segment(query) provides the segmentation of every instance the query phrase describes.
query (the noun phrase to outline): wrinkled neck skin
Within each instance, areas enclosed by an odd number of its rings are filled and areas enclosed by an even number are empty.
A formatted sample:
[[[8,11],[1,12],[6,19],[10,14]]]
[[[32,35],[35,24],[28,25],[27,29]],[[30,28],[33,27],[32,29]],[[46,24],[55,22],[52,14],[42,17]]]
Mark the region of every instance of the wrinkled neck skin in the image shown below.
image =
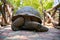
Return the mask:
[[[29,17],[23,17],[25,18],[25,22],[31,21],[31,18]]]

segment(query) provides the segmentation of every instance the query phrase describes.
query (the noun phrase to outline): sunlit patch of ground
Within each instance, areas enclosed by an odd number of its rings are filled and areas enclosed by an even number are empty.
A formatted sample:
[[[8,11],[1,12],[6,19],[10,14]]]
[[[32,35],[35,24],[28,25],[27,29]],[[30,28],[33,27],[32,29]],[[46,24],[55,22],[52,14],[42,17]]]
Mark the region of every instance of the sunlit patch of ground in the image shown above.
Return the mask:
[[[52,23],[47,24],[49,23],[45,23],[45,26],[49,28],[54,28]]]
[[[13,31],[11,30],[11,26],[10,25],[2,27],[0,27],[0,40],[60,40],[60,30],[55,28],[51,26],[50,28],[48,23],[47,25],[49,26],[45,26],[49,28],[49,31],[47,32],[39,32],[27,31],[22,31],[24,30],[20,31],[22,30],[18,31]],[[50,25],[51,25],[51,24],[50,23]]]

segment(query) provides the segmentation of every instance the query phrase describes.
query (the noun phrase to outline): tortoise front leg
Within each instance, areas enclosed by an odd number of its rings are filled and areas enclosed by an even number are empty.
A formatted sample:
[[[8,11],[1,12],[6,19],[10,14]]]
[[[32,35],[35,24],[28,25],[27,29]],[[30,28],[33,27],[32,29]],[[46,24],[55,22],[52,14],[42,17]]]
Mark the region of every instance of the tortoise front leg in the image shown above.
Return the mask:
[[[17,18],[14,22],[13,21],[11,27],[13,31],[17,31],[21,29],[20,28],[24,23],[24,18],[22,17]]]
[[[35,30],[39,32],[44,32],[48,31],[48,28],[45,27],[40,24],[40,23],[32,21],[28,21],[30,22],[26,22],[25,25],[25,29],[30,30]]]

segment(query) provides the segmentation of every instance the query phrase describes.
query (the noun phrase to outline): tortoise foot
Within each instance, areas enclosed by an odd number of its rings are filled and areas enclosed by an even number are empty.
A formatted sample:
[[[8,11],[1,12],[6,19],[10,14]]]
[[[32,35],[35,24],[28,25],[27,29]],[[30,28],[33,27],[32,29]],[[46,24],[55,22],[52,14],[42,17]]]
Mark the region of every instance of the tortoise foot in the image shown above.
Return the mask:
[[[40,23],[32,21],[30,21],[25,24],[25,28],[28,29],[32,30],[32,29],[37,31],[38,32],[47,32],[48,30],[48,28],[41,25]]]
[[[14,31],[19,31],[19,29],[13,26],[10,28]]]
[[[48,28],[44,27],[39,28],[41,29],[37,29],[37,31],[42,32],[47,32],[48,30]]]

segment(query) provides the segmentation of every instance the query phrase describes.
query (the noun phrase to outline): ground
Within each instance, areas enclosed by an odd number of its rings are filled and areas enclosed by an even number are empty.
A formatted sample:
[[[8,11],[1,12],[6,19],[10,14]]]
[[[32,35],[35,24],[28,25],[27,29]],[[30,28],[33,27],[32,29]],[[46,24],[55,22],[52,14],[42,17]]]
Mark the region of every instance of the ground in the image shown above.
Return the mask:
[[[21,31],[13,31],[11,30],[11,26],[6,26],[4,27],[0,27],[0,40],[60,40],[60,29],[57,29],[53,27],[49,27],[48,26],[49,30],[48,32],[39,32],[27,31],[19,30]]]

